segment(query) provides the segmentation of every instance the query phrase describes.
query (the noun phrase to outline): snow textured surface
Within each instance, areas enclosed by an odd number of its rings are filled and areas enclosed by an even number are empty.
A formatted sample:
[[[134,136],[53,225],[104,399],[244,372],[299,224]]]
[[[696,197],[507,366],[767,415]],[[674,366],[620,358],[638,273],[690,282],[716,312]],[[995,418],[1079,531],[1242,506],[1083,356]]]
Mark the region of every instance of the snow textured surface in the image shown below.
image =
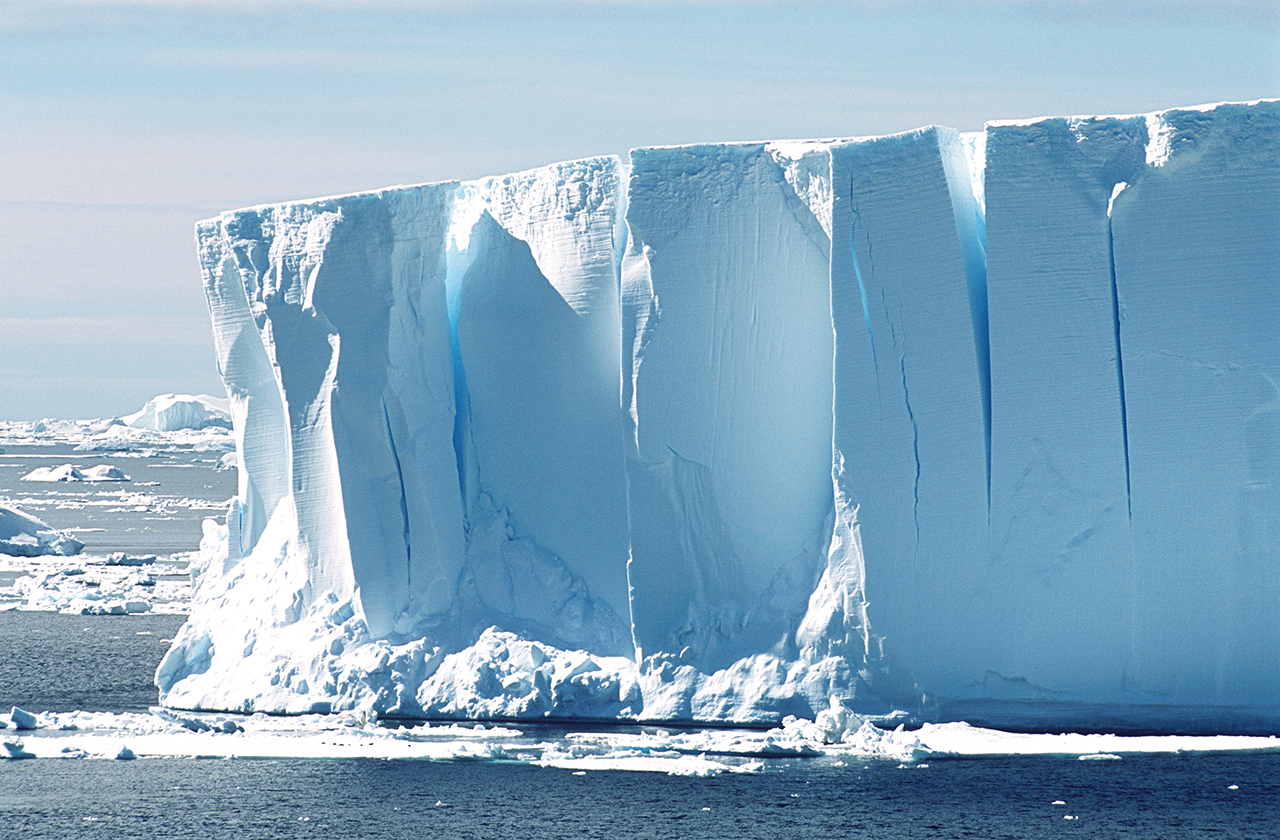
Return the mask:
[[[636,149],[629,164],[601,157],[471,182],[433,184],[230,212],[197,226],[198,245],[239,460],[239,491],[223,524],[208,522],[191,616],[156,676],[170,707],[299,713],[350,709],[411,718],[582,718],[748,722],[903,711],[920,721],[977,708],[989,719],[1105,707],[1129,725],[1174,727],[1181,708],[1280,723],[1279,439],[1280,209],[1280,103],[1264,100],[1127,117],[1054,118],[990,124],[981,136],[935,126],[890,137]]]

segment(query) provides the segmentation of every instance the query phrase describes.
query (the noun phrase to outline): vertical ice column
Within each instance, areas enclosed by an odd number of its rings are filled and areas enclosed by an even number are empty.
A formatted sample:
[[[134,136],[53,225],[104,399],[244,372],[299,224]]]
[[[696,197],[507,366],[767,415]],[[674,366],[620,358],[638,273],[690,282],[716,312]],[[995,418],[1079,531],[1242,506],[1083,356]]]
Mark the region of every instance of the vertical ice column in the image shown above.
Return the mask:
[[[1028,689],[1088,700],[1119,692],[1132,647],[1134,612],[1124,389],[1127,358],[1123,358],[1111,258],[1108,208],[1116,184],[1131,179],[1142,163],[1146,130],[1143,118],[1055,119],[1020,123],[991,123],[987,129],[985,182],[987,266],[991,369],[991,563],[980,584],[982,622],[974,628],[973,643],[987,650],[992,672],[1030,682]]]
[[[408,557],[407,578],[409,598],[406,616],[441,614],[452,606],[464,551],[463,515],[456,458],[452,442],[456,411],[452,341],[446,295],[445,242],[456,190],[455,184],[439,184],[389,193],[395,238],[390,257],[390,311],[388,327],[387,384],[382,400],[401,491],[400,508],[407,521]]]
[[[977,213],[959,136],[951,129],[930,128],[904,134],[832,146],[832,211],[831,310],[835,333],[834,437],[837,529],[847,531],[856,513],[865,565],[865,595],[870,629],[929,692],[949,695],[983,676],[982,652],[969,638],[969,628],[980,618],[973,591],[987,558],[986,307],[981,244],[974,221]],[[881,681],[872,687],[899,697],[906,686]],[[854,540],[839,532],[832,550],[851,550]],[[901,682],[905,675],[883,675]]]
[[[218,367],[228,393],[239,460],[237,497],[227,515],[229,562],[235,562],[252,551],[266,525],[282,501],[290,497],[290,461],[289,428],[276,375],[250,305],[245,282],[256,282],[255,260],[265,267],[268,253],[255,216],[229,215],[201,222],[195,231],[206,297],[210,310]]]
[[[236,270],[237,289],[229,279],[230,263],[223,257],[218,275],[205,269],[216,332],[233,344],[222,370],[234,402],[242,404],[235,428],[242,441],[241,500],[250,527],[243,548],[262,531],[257,501],[289,502],[296,517],[297,546],[308,598],[329,590],[344,598],[357,593],[371,632],[380,637],[392,632],[399,617],[428,615],[449,609],[462,559],[461,509],[453,447],[452,363],[443,278],[443,243],[455,185],[444,184],[226,213],[218,223]],[[201,237],[210,236],[218,225],[201,227]]]
[[[507,573],[492,565],[477,586],[488,604],[503,611],[527,609],[539,594],[512,590],[511,563],[521,550],[506,537],[525,540],[557,557],[585,583],[592,599],[608,606],[607,615],[546,616],[567,638],[560,641],[612,653],[628,653],[627,518],[622,415],[619,405],[621,338],[615,235],[621,212],[622,168],[617,158],[607,157],[560,164],[468,185],[482,209],[467,238],[464,276],[449,279],[458,285],[457,338],[469,409],[466,423],[478,486],[469,488],[473,554],[480,551],[481,504],[507,513],[510,535],[500,535],[499,552],[507,552]],[[557,593],[547,581],[548,610],[565,608],[572,592]],[[597,611],[580,598],[570,608]]]
[[[354,591],[330,421],[330,397],[337,366],[338,336],[329,323],[309,305],[315,271],[337,215],[306,205],[284,205],[226,213],[222,217],[222,226],[235,254],[244,293],[276,382],[269,386],[262,381],[261,396],[270,401],[273,388],[281,400],[286,427],[287,457],[261,460],[255,468],[261,473],[287,468],[289,499],[297,524],[301,579],[306,580],[307,598],[329,589],[344,597]],[[259,447],[246,426],[244,454]],[[270,443],[275,443],[275,429],[260,427]],[[248,462],[243,470],[250,472],[255,466]],[[258,394],[249,394],[250,404]]]
[[[317,218],[325,217],[326,238],[315,242],[316,259],[307,304],[338,338],[339,350],[331,397],[332,432],[341,497],[343,511],[353,577],[371,631],[376,637],[407,630],[414,619],[449,610],[463,556],[462,515],[455,461],[452,456],[453,401],[452,354],[445,301],[444,244],[455,185],[439,184],[346,197],[315,204]]]
[[[821,223],[768,148],[757,144],[633,150],[627,214],[630,238],[623,264],[624,402],[630,412],[636,447],[627,468],[630,493],[632,619],[636,645],[644,653],[670,650],[706,672],[761,650],[751,628],[750,605],[767,593],[779,573],[815,578],[825,557],[828,518],[832,508],[830,468],[832,338],[828,283],[828,239]]]
[[[1139,617],[1138,651],[1130,675],[1135,688],[1156,696],[1222,702],[1276,702],[1280,697],[1280,389],[1280,101],[1165,112],[1148,117],[1146,167],[1115,199],[1112,217],[1124,363]]]

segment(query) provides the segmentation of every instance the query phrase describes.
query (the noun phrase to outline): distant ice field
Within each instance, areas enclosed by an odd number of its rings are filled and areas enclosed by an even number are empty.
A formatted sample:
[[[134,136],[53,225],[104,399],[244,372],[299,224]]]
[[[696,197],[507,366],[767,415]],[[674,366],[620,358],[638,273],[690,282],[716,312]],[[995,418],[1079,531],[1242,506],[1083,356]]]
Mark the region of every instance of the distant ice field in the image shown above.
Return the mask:
[[[236,490],[236,470],[224,468],[234,456],[232,438],[224,428],[163,432],[125,427],[117,421],[45,421],[34,423],[0,422],[0,504],[32,516],[85,545],[77,556],[15,557],[0,553],[0,611],[19,609],[80,613],[86,611],[187,613],[190,600],[190,555],[199,549],[203,519],[221,516]],[[104,473],[115,477],[111,480],[93,480]]]
[[[199,546],[202,520],[225,512],[227,500],[236,493],[235,470],[216,470],[220,453],[184,451],[85,452],[68,443],[0,445],[0,498],[85,543],[84,554],[126,553],[163,555],[197,550]],[[20,479],[40,467],[57,467],[67,463],[85,469],[104,464],[116,466],[129,476],[131,481],[37,482]]]

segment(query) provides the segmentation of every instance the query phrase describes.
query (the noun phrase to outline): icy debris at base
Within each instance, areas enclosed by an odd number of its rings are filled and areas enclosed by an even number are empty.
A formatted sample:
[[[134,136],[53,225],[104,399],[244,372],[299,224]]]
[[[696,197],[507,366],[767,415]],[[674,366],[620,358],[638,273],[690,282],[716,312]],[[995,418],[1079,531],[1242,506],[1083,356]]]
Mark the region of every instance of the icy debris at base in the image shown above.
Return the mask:
[[[83,550],[84,544],[51,527],[42,521],[10,506],[0,504],[0,554],[19,557],[56,556],[75,556]]]
[[[1214,706],[1241,714],[1275,703],[1280,502],[1274,348],[1280,102],[1264,101],[1114,118],[1058,118],[989,124],[981,138],[937,126],[883,138],[635,149],[630,164],[601,157],[472,182],[432,184],[228,212],[197,227],[200,258],[239,459],[240,492],[209,544],[189,623],[157,674],[163,703],[194,707],[286,711],[359,709],[378,714],[771,722],[850,710],[928,718],[948,703],[996,699],[1141,709]]]
[[[800,760],[860,758],[918,767],[937,760],[991,756],[1036,755],[1052,758],[1093,760],[1155,753],[1280,752],[1280,740],[1274,737],[1059,735],[1021,735],[955,724],[926,726],[917,731],[877,728],[869,719],[850,715],[838,741],[827,740],[833,732],[814,721],[788,720],[784,726],[766,731],[713,729],[673,731],[649,728],[632,731],[576,731],[531,724],[518,728],[478,724],[381,725],[372,716],[357,714],[280,716],[174,712],[155,708],[151,714],[45,713],[38,716],[39,727],[3,741],[10,758],[115,760],[126,748],[135,757],[336,759],[369,758],[405,760],[518,762],[573,771],[637,771],[693,776],[780,771]]]
[[[104,464],[88,468],[83,470],[71,464],[65,464],[57,467],[38,468],[23,476],[20,480],[40,482],[126,482],[132,479],[116,466]]]

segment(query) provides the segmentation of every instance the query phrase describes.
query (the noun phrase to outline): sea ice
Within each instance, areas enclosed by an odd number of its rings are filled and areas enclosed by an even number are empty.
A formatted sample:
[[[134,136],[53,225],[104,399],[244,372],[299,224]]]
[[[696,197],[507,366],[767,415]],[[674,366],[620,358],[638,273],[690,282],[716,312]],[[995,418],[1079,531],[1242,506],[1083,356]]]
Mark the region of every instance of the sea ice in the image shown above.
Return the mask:
[[[42,521],[10,506],[0,504],[0,554],[28,557],[47,555],[69,556],[78,554],[83,548],[84,544],[51,527]]]
[[[880,728],[854,715],[835,739],[811,721],[788,719],[782,726],[767,730],[650,730],[634,733],[545,729],[535,724],[522,729],[497,726],[443,724],[387,727],[369,717],[349,714],[288,716],[204,714],[177,715],[155,708],[151,714],[47,713],[39,716],[40,727],[2,740],[9,758],[111,760],[127,752],[137,758],[190,758],[363,759],[453,761],[502,761],[586,771],[623,770],[694,776],[760,772],[769,759],[785,759],[786,766],[815,757],[888,761],[921,768],[934,761],[1022,755],[1064,759],[1234,752],[1280,753],[1280,740],[1274,737],[1062,735],[1017,734],[959,724],[926,725],[916,731]]]

